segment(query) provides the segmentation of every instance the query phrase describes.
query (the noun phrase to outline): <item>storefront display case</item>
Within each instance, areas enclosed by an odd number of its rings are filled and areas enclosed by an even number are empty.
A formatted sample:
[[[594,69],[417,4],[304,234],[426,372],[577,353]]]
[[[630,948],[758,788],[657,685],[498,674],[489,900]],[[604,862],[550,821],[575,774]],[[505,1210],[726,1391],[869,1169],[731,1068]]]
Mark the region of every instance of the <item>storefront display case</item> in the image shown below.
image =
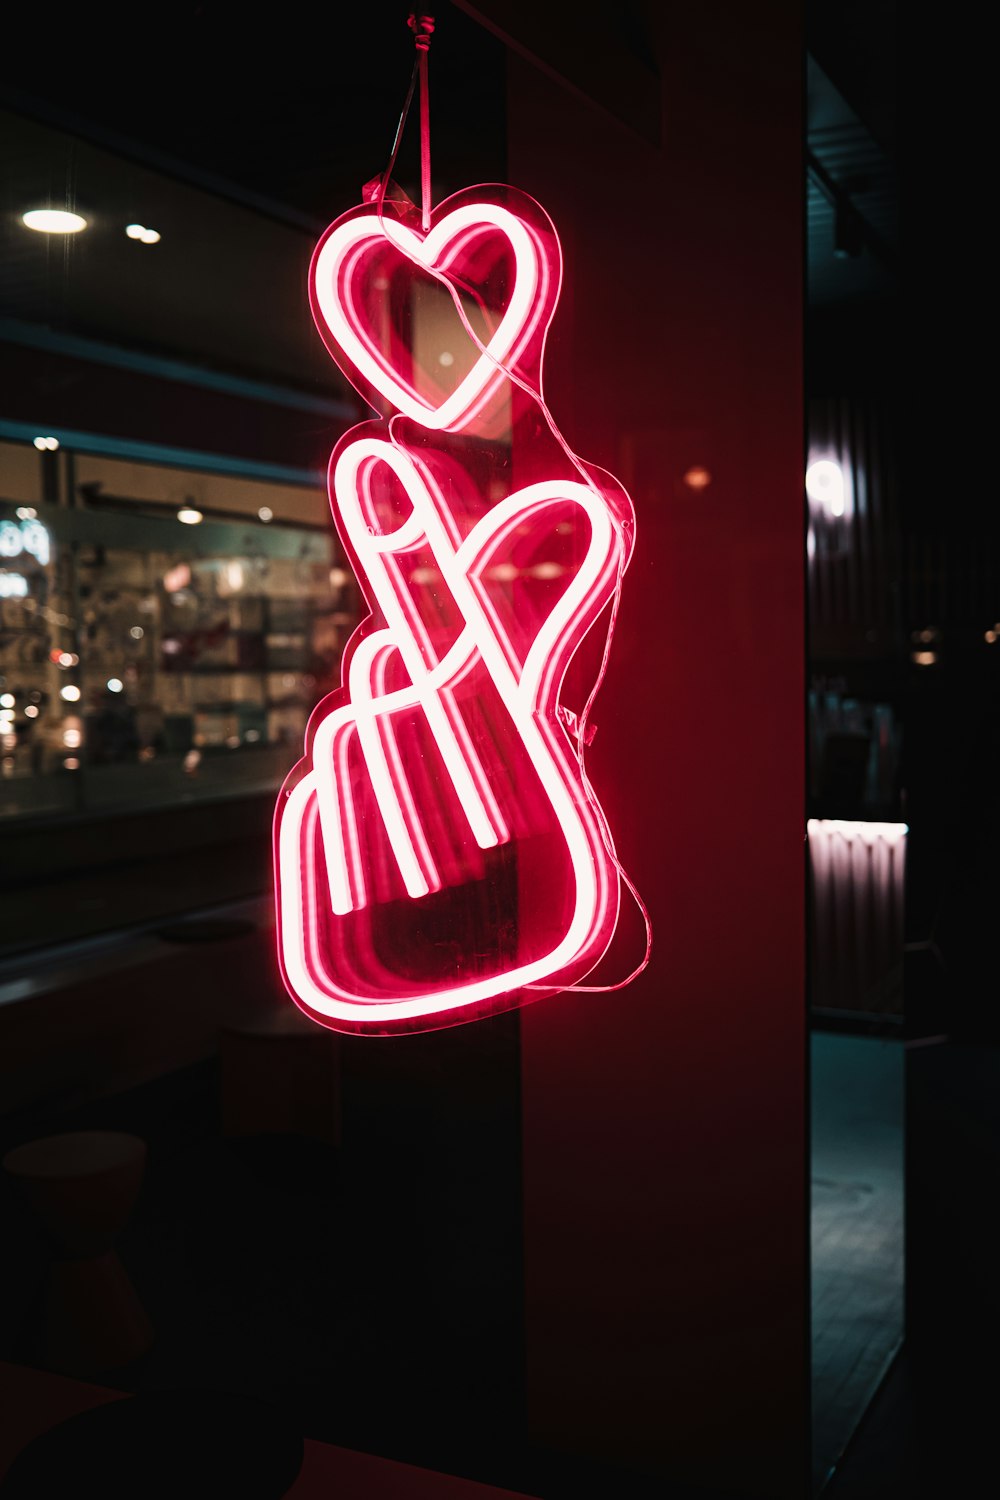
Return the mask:
[[[2,482],[26,471],[22,452],[0,468],[0,628],[2,635],[0,819],[148,807],[274,791],[299,753],[309,712],[319,697],[339,680],[340,655],[357,619],[357,588],[323,516],[323,495],[306,492],[316,522],[288,517],[279,491],[272,507],[260,504],[265,484],[250,485],[243,512],[205,502],[197,524],[179,522],[176,503],[106,494],[99,480],[77,485],[71,504],[25,503]],[[144,465],[147,488],[176,489],[176,474]]]

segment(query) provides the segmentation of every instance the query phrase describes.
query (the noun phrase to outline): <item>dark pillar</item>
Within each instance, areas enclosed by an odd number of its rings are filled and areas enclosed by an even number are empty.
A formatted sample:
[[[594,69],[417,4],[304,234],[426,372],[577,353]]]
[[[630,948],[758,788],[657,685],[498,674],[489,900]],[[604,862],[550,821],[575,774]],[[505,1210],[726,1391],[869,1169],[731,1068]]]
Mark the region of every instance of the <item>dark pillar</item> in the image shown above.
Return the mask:
[[[651,967],[632,988],[608,996],[565,995],[527,1007],[522,1016],[529,1415],[534,1437],[559,1449],[771,1499],[804,1493],[807,1410],[807,1234],[804,997],[802,206],[801,40],[798,7],[773,0],[752,7],[715,0],[656,12],[653,44],[662,77],[663,146],[655,146],[518,55],[510,56],[509,180],[537,196],[555,220],[566,252],[566,287],[551,339],[546,391],[572,445],[623,479],[637,505],[638,539],[589,766],[622,852],[651,908],[657,938]],[[628,912],[617,954],[622,974],[642,947],[640,926]],[[698,489],[683,476],[703,468],[711,481]]]

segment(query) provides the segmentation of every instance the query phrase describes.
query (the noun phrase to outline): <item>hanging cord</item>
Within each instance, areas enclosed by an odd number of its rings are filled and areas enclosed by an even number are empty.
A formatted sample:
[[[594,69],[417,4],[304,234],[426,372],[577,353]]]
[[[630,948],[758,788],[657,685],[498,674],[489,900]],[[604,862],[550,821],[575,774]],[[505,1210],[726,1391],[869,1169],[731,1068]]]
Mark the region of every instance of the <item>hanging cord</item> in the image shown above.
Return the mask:
[[[421,202],[422,228],[425,235],[430,229],[431,200],[431,174],[428,63],[428,56],[431,37],[435,29],[433,16],[410,14],[407,25],[413,31],[417,57],[416,62],[420,84],[421,187]]]
[[[408,23],[415,36],[417,55],[396,133],[388,167],[382,177],[375,210],[383,233],[390,243],[449,292],[464,330],[482,355],[535,402],[557,444],[593,494],[607,507],[607,501],[588,467],[563,436],[544,398],[541,369],[537,388],[501,360],[482,342],[466,315],[458,288],[471,292],[485,315],[486,309],[481,297],[456,278],[423,263],[385,233],[384,204],[418,77],[421,82],[422,227],[425,233],[430,229],[430,154],[427,80],[427,53],[434,26],[433,17],[410,15]],[[634,901],[645,925],[645,947],[642,959],[625,978],[612,984],[528,985],[527,989],[552,992],[607,993],[625,988],[649,966],[652,947],[652,922],[645,901],[619,858],[607,821],[586,769],[585,755],[588,721],[607,673],[613,638],[618,619],[629,552],[625,534],[632,528],[612,516],[612,522],[621,540],[617,573],[600,665],[594,684],[574,729],[575,755],[583,787],[609,858]],[[400,419],[398,413],[387,420],[390,440],[395,443],[394,424]],[[608,473],[594,465],[596,472]]]

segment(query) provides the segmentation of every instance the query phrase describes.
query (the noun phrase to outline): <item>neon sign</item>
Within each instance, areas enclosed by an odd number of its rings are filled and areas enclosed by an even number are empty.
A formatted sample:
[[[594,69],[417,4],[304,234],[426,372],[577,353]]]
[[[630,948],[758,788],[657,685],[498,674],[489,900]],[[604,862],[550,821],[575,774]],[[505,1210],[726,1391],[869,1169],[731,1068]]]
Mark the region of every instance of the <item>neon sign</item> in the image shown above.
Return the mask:
[[[313,257],[309,288],[316,325],[336,362],[385,419],[362,424],[340,440],[330,460],[329,491],[334,517],[371,611],[345,648],[341,686],[318,705],[309,722],[305,755],[281,789],[275,827],[280,959],[285,982],[297,1004],[317,1021],[343,1031],[393,1033],[471,1020],[580,983],[606,952],[619,917],[620,869],[603,812],[584,769],[582,723],[562,702],[568,673],[603,674],[601,640],[586,640],[601,613],[614,608],[635,535],[632,503],[611,476],[578,460],[560,437],[540,391],[544,345],[561,282],[561,253],[553,225],[535,201],[511,189],[481,187],[448,200],[423,235],[398,205],[354,209],[327,229]]]

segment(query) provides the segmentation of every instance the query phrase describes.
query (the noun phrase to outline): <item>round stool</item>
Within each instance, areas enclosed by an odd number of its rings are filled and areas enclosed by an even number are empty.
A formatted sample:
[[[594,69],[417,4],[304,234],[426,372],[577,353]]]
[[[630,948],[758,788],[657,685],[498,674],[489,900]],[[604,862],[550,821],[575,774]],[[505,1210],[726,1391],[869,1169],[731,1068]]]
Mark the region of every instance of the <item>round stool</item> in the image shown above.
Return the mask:
[[[144,1173],[147,1149],[141,1138],[118,1132],[86,1131],[43,1138],[15,1148],[4,1157],[2,1165],[48,1235],[54,1258],[37,1351],[42,1366],[69,1374],[92,1375],[124,1365],[148,1349],[152,1341],[152,1328],[113,1246],[132,1211]]]

